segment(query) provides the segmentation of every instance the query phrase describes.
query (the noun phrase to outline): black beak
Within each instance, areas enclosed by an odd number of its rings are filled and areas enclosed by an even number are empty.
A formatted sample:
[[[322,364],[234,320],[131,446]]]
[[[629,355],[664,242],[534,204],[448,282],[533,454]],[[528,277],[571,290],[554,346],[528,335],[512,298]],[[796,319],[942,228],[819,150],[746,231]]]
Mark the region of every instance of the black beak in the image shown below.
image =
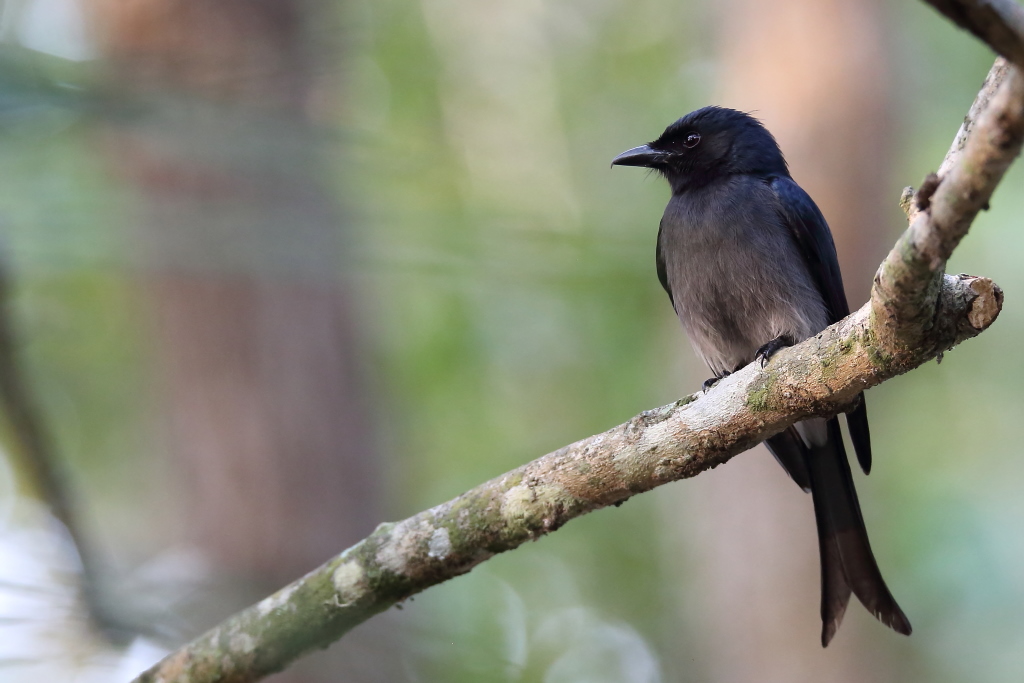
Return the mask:
[[[641,145],[621,153],[612,160],[611,165],[634,166],[653,168],[666,158],[667,154],[653,149],[648,145]]]

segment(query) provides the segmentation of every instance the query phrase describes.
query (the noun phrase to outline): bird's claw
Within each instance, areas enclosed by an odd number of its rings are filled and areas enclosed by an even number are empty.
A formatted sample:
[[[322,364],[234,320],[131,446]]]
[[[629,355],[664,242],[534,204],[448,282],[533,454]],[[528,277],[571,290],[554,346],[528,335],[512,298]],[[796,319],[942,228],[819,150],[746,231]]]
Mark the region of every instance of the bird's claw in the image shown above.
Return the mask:
[[[783,348],[790,346],[795,342],[786,335],[780,335],[760,347],[755,354],[755,359],[760,361],[761,368],[764,368],[770,360],[777,352]]]
[[[728,372],[724,372],[721,376],[717,376],[710,378],[706,380],[702,383],[702,390],[705,394],[722,379],[732,373]]]

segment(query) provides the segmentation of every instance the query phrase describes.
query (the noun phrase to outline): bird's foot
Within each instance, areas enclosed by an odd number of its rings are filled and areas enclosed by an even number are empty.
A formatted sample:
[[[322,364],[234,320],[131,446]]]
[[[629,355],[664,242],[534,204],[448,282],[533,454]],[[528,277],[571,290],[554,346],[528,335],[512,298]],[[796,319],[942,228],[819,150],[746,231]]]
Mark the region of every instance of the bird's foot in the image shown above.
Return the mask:
[[[770,360],[778,351],[795,343],[793,339],[787,335],[780,335],[760,347],[755,354],[755,360],[759,360],[762,368],[764,368]]]
[[[728,372],[724,372],[721,376],[716,376],[708,379],[703,382],[702,386],[702,390],[705,394],[722,379],[732,373]]]

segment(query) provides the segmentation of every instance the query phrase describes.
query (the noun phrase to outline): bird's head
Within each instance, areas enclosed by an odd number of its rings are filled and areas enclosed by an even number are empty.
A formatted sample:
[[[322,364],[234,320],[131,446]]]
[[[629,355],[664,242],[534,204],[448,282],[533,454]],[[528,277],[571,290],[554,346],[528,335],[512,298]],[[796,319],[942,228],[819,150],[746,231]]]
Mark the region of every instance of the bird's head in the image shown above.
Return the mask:
[[[690,113],[673,123],[654,141],[626,151],[614,158],[611,165],[648,167],[662,173],[669,182],[674,193],[680,193],[692,188],[703,186],[725,177],[738,174],[764,176],[788,175],[786,162],[773,136],[757,119],[745,113],[727,108],[709,106]]]

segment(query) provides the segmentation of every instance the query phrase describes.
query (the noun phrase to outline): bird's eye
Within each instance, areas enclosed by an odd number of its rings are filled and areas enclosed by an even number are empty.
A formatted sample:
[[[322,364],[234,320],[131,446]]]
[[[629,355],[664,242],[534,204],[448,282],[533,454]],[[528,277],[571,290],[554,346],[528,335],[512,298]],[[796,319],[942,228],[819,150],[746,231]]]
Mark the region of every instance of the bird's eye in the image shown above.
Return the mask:
[[[695,132],[690,132],[686,137],[683,145],[687,148],[693,148],[700,142],[701,138],[700,134]]]

